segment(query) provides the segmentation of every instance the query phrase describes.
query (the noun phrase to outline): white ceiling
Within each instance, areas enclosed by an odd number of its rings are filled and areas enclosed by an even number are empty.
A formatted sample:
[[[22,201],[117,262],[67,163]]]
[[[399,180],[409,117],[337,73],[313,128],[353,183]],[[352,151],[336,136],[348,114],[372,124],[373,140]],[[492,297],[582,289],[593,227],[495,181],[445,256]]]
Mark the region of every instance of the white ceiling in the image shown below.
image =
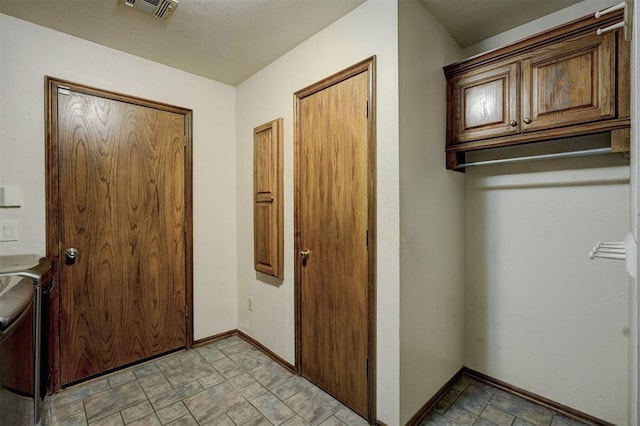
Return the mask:
[[[367,0],[180,0],[177,10],[165,21],[159,21],[153,17],[123,5],[116,0],[0,0],[0,12],[119,50],[231,85],[236,85],[311,36],[360,5]],[[419,0],[463,47],[580,1],[576,0]]]
[[[363,3],[366,0],[180,0],[177,9],[164,22],[124,5],[115,0],[0,0],[0,12],[141,57],[235,86],[297,45]]]
[[[463,48],[465,47],[553,12],[577,3],[583,0],[419,0]]]

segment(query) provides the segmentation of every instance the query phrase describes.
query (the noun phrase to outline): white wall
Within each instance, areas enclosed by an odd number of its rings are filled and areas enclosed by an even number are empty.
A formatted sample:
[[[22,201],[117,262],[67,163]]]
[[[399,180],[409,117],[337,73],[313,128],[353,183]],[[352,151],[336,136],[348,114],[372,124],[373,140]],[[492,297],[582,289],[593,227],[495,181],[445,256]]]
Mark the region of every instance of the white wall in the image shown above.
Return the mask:
[[[568,7],[520,26],[514,28],[469,46],[463,49],[463,57],[469,57],[473,55],[497,48],[551,28],[558,26],[584,16],[593,14],[597,11],[611,6],[617,3],[616,1],[606,0],[584,0],[580,2]]]
[[[445,139],[446,87],[442,67],[461,58],[461,48],[417,0],[399,2],[400,181],[401,279],[400,298],[400,386],[401,424],[405,424],[463,365],[464,350],[463,343],[464,329],[463,274],[464,174],[445,170]]]
[[[237,87],[237,173],[238,195],[237,199],[238,241],[238,327],[290,362],[294,363],[293,234],[293,96],[294,92],[373,55],[377,55],[377,215],[378,219],[377,288],[377,418],[390,425],[398,424],[398,411],[399,339],[398,332],[399,310],[399,252],[398,147],[397,2],[385,0],[370,0],[292,50]],[[266,281],[253,271],[252,208],[252,131],[254,127],[278,117],[284,117],[284,195],[285,259],[284,278],[282,282]],[[247,311],[247,297],[254,297],[254,311]]]
[[[599,157],[486,167],[467,170],[465,183],[465,366],[619,425],[627,424],[627,362],[629,293],[627,276],[622,261],[588,260],[587,253],[598,240],[622,240],[629,229],[629,161],[618,157]],[[525,25],[466,49],[465,54],[473,54],[509,43],[525,36],[591,13],[611,2],[585,1],[557,13]]]
[[[640,135],[638,131],[640,98],[640,28],[637,24],[633,26],[631,65],[633,70],[631,81],[632,140],[631,171],[631,204],[630,208],[631,232],[637,243],[639,239],[638,228],[638,217],[640,213],[640,205],[638,201],[638,186],[640,182],[638,164],[640,164]],[[628,399],[629,405],[629,424],[633,425],[639,423],[640,399],[640,379],[639,375],[640,367],[639,345],[640,339],[639,321],[640,301],[638,290],[638,278],[630,280],[630,331],[629,360],[629,395]],[[633,11],[633,22],[640,23],[640,5],[636,0]],[[640,253],[636,255],[636,276],[638,271]]]
[[[45,75],[193,109],[194,178],[194,333],[197,339],[236,328],[236,302],[235,167],[235,88],[225,85],[10,17],[0,14],[0,158],[0,184],[22,187],[23,205],[20,209],[0,209],[0,218],[19,221],[20,241],[13,243],[0,243],[0,255],[25,252],[45,254],[44,82]]]

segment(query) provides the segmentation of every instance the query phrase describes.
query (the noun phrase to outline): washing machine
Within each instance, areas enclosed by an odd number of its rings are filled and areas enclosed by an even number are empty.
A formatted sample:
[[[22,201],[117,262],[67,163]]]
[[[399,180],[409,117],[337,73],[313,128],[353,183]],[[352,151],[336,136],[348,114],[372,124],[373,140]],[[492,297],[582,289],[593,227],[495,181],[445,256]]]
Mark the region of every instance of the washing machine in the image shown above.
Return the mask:
[[[51,272],[51,264],[48,259],[32,254],[0,256],[0,425],[20,425],[47,424],[48,414],[44,404],[48,387],[48,340],[49,294],[53,284]]]

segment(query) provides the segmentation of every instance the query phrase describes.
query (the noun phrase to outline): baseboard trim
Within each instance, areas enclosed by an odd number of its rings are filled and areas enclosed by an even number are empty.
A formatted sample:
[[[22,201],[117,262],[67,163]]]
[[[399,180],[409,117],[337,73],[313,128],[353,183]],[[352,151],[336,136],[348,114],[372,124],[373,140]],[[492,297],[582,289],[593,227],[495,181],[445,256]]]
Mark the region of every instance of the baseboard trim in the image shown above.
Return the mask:
[[[252,345],[274,361],[293,374],[300,375],[294,365],[288,362],[272,351],[255,339],[239,329],[236,329],[221,333],[194,341],[193,346],[199,346],[217,341],[229,337],[237,335],[248,343]],[[383,421],[376,420],[375,425],[380,426],[387,426]],[[433,404],[437,403],[437,401]]]
[[[600,426],[616,426],[613,424],[602,420],[588,414],[556,402],[541,396],[509,384],[484,374],[471,369],[467,367],[463,367],[463,373],[479,381],[490,385],[509,393],[545,407],[570,418],[589,425]]]
[[[517,387],[479,372],[463,366],[431,399],[425,403],[407,423],[408,426],[417,426],[453,386],[460,376],[464,374],[480,382],[490,385],[510,394],[524,399],[547,408],[574,420],[590,425],[597,426],[615,426],[615,425],[585,413],[553,401],[541,396]]]
[[[419,424],[426,416],[429,411],[435,407],[435,406],[444,396],[452,387],[464,372],[464,366],[459,371],[452,376],[439,391],[422,406],[407,423],[407,426],[415,426]]]
[[[246,341],[254,346],[268,356],[277,363],[286,369],[290,372],[297,375],[296,369],[294,365],[288,362],[275,353],[258,341],[252,337],[240,330],[236,330],[238,335]]]
[[[231,330],[203,338],[202,339],[194,340],[193,344],[194,348],[195,346],[199,346],[217,341],[238,334],[238,330]]]

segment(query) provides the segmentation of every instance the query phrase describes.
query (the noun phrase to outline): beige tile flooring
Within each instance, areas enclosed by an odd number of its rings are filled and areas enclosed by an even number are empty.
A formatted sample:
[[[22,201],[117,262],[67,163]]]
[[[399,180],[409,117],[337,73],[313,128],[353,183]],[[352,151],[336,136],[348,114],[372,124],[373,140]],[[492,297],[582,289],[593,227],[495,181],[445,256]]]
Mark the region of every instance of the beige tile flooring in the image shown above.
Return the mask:
[[[420,426],[531,426],[537,425],[554,426],[586,426],[585,424],[569,418],[540,405],[538,405],[492,386],[479,382],[464,373],[425,418],[421,421]]]
[[[366,425],[366,421],[308,381],[289,372],[246,341],[236,335],[186,351],[182,351],[129,368],[64,390],[49,399],[48,423],[55,426],[86,425],[106,426],[111,425],[284,425],[291,426],[320,424],[325,426]]]
[[[181,351],[156,359],[68,388],[46,399],[41,424],[59,426],[86,425],[106,426],[111,425],[239,425],[254,426],[284,425],[288,426],[311,425],[336,426],[352,425],[356,426],[367,425],[366,421],[305,379],[292,374],[239,336],[233,336],[186,351]],[[467,426],[528,426],[533,425],[578,426],[583,424],[488,385],[481,383],[463,374],[434,408],[422,421],[420,425]],[[30,400],[18,397],[13,398],[1,398],[0,403],[12,405],[0,407],[0,426],[32,425]]]

